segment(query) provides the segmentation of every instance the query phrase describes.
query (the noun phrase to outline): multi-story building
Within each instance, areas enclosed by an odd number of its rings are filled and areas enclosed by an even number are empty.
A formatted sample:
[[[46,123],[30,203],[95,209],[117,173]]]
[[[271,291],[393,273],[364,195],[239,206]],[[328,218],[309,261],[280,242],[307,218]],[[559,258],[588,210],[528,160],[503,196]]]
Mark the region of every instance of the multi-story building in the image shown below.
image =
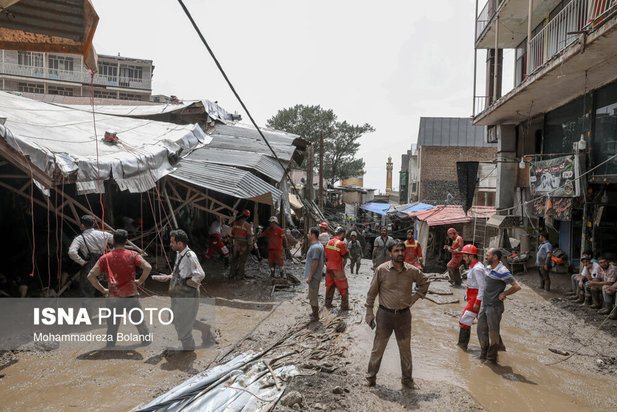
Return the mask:
[[[455,204],[462,204],[462,198],[459,192],[459,187],[457,169],[457,162],[466,162],[475,161],[479,162],[478,180],[473,205],[488,206],[494,206],[495,198],[495,182],[494,178],[497,149],[497,145],[486,141],[484,127],[472,126],[470,118],[443,118],[421,117],[417,144],[412,145],[406,156],[407,164],[402,167],[401,178],[406,174],[407,178],[406,186],[408,194],[405,203],[418,201],[429,204],[445,204],[448,190],[453,195]],[[405,184],[401,180],[401,189]]]
[[[152,75],[154,67],[152,61],[118,56],[98,55],[98,71],[93,77],[84,65],[83,56],[72,54],[46,53],[11,50],[1,50],[0,75],[2,90],[19,92],[71,96],[89,96],[93,93],[94,97],[141,101],[149,101],[152,89]]]
[[[582,249],[590,247],[612,259],[617,258],[617,82],[617,3],[611,0],[489,0],[477,15],[475,45],[476,63],[479,50],[486,50],[486,80],[483,92],[474,78],[474,91],[473,124],[487,126],[487,138],[498,143],[497,207],[504,213],[516,214],[525,218],[527,226],[551,228],[551,242],[558,245],[576,262]],[[503,79],[504,57],[508,52],[512,57],[512,79]],[[502,96],[502,86],[511,90]]]

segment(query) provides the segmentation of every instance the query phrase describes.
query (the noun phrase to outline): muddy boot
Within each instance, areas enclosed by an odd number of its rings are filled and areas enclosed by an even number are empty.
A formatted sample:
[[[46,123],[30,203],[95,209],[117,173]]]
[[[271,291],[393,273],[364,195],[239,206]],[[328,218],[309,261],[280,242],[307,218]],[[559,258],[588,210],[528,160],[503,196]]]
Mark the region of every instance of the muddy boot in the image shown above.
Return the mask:
[[[606,306],[602,309],[598,311],[598,314],[605,315],[611,313],[612,309],[610,306],[605,303],[604,306]]]
[[[616,307],[614,308],[613,308],[608,317],[608,319],[615,320],[617,319],[617,307]]]
[[[578,293],[578,299],[574,302],[581,304],[585,302],[585,293],[581,290],[579,290]]]
[[[311,306],[312,312],[312,313],[310,316],[310,320],[311,322],[318,321],[319,319],[319,307],[317,306]]]
[[[591,294],[585,293],[584,298],[584,306],[589,306],[589,307],[593,305],[592,301],[592,297]]]
[[[275,270],[274,268],[270,270],[270,277],[275,278]]]
[[[570,296],[567,298],[576,302],[580,299],[580,291],[578,290],[577,289],[576,293],[571,296]]]
[[[505,352],[506,352],[506,348],[504,343],[503,342],[501,335],[500,336],[499,338],[498,351]]]
[[[539,284],[538,289],[544,289],[545,285],[545,281],[543,278],[540,282],[540,286]]]
[[[340,310],[342,311],[346,311],[349,310],[349,306],[348,297],[347,297],[343,299],[342,297],[341,302]]]
[[[467,350],[468,345],[470,340],[471,331],[470,329],[460,328],[459,335],[459,339],[457,345],[458,346],[465,350]]]
[[[545,287],[544,288],[545,292],[550,292],[550,289],[551,283],[550,279],[546,279],[545,283]]]
[[[332,298],[328,299],[326,299],[325,302],[325,308],[331,309],[335,307],[335,306],[332,305]]]
[[[603,305],[600,297],[601,292],[600,291],[592,290],[591,293],[593,305],[592,304],[592,309],[601,309]]]
[[[499,344],[495,344],[490,346],[487,353],[486,360],[489,363],[497,363],[497,356],[499,348]]]

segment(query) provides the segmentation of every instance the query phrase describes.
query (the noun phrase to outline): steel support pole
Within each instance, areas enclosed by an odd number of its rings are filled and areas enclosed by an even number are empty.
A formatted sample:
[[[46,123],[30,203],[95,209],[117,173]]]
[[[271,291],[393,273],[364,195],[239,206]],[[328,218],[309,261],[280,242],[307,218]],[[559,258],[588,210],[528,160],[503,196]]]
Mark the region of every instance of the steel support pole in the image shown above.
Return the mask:
[[[533,10],[533,0],[529,0],[528,9],[528,16],[527,39],[527,48],[526,55],[527,53],[526,66],[526,76],[530,75],[531,69],[531,42],[532,38]]]
[[[473,81],[473,93],[472,112],[472,116],[475,117],[476,111],[476,105],[475,101],[476,99],[477,65],[477,51],[476,47],[477,35],[477,28],[478,24],[477,20],[478,16],[478,0],[476,0],[475,11],[475,17],[474,42],[473,48],[474,52],[474,58]]]
[[[495,45],[494,62],[493,60],[494,66],[493,93],[493,104],[497,100],[498,92],[497,93],[498,85],[498,76],[499,70],[498,72],[499,54],[498,44],[499,36],[499,14],[497,14],[495,20]]]

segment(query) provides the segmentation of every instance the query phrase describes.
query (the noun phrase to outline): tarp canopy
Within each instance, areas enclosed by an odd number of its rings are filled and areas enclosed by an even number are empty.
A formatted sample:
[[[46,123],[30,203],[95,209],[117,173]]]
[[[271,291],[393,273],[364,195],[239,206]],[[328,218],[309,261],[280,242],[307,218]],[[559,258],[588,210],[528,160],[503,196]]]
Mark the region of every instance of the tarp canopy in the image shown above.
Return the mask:
[[[9,159],[19,159],[24,164],[22,152],[27,155],[33,166],[51,179],[57,173],[62,175],[68,183],[76,183],[78,194],[97,193],[104,190],[102,182],[112,178],[121,189],[133,192],[143,192],[152,188],[158,180],[173,170],[172,164],[182,153],[211,140],[198,125],[183,125],[107,115],[96,115],[96,136],[92,113],[81,111],[37,101],[6,93],[0,91],[0,117],[6,118],[5,127],[0,126],[0,134],[5,143],[0,145],[0,154]],[[104,142],[105,131],[115,131],[119,140],[116,144]],[[15,158],[16,153],[22,158]]]
[[[415,202],[407,204],[394,207],[394,208],[396,212],[400,212],[409,213],[421,211],[435,208],[435,206],[419,202]]]
[[[360,208],[364,210],[383,215],[387,214],[388,210],[390,209],[392,205],[388,203],[366,203],[360,206]]]
[[[414,217],[419,220],[424,221],[430,226],[448,225],[460,223],[466,223],[470,222],[475,218],[489,219],[496,211],[496,207],[480,206],[473,206],[466,215],[462,208],[464,207],[457,205],[440,205],[436,207],[437,208],[416,212],[406,212],[410,217]]]

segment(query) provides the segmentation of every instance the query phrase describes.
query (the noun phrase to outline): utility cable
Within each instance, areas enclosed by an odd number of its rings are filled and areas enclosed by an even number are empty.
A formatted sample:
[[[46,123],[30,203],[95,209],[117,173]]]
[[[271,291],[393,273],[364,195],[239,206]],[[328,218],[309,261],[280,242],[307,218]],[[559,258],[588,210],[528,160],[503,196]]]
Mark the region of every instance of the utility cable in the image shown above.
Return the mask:
[[[279,158],[270,144],[253,118],[250,112],[232,84],[223,68],[197,25],[190,12],[182,0],[178,0],[179,3],[207,50],[236,98],[244,110],[259,134],[283,169],[286,176],[290,183],[290,185],[298,198],[299,194],[288,172],[287,168]]]

